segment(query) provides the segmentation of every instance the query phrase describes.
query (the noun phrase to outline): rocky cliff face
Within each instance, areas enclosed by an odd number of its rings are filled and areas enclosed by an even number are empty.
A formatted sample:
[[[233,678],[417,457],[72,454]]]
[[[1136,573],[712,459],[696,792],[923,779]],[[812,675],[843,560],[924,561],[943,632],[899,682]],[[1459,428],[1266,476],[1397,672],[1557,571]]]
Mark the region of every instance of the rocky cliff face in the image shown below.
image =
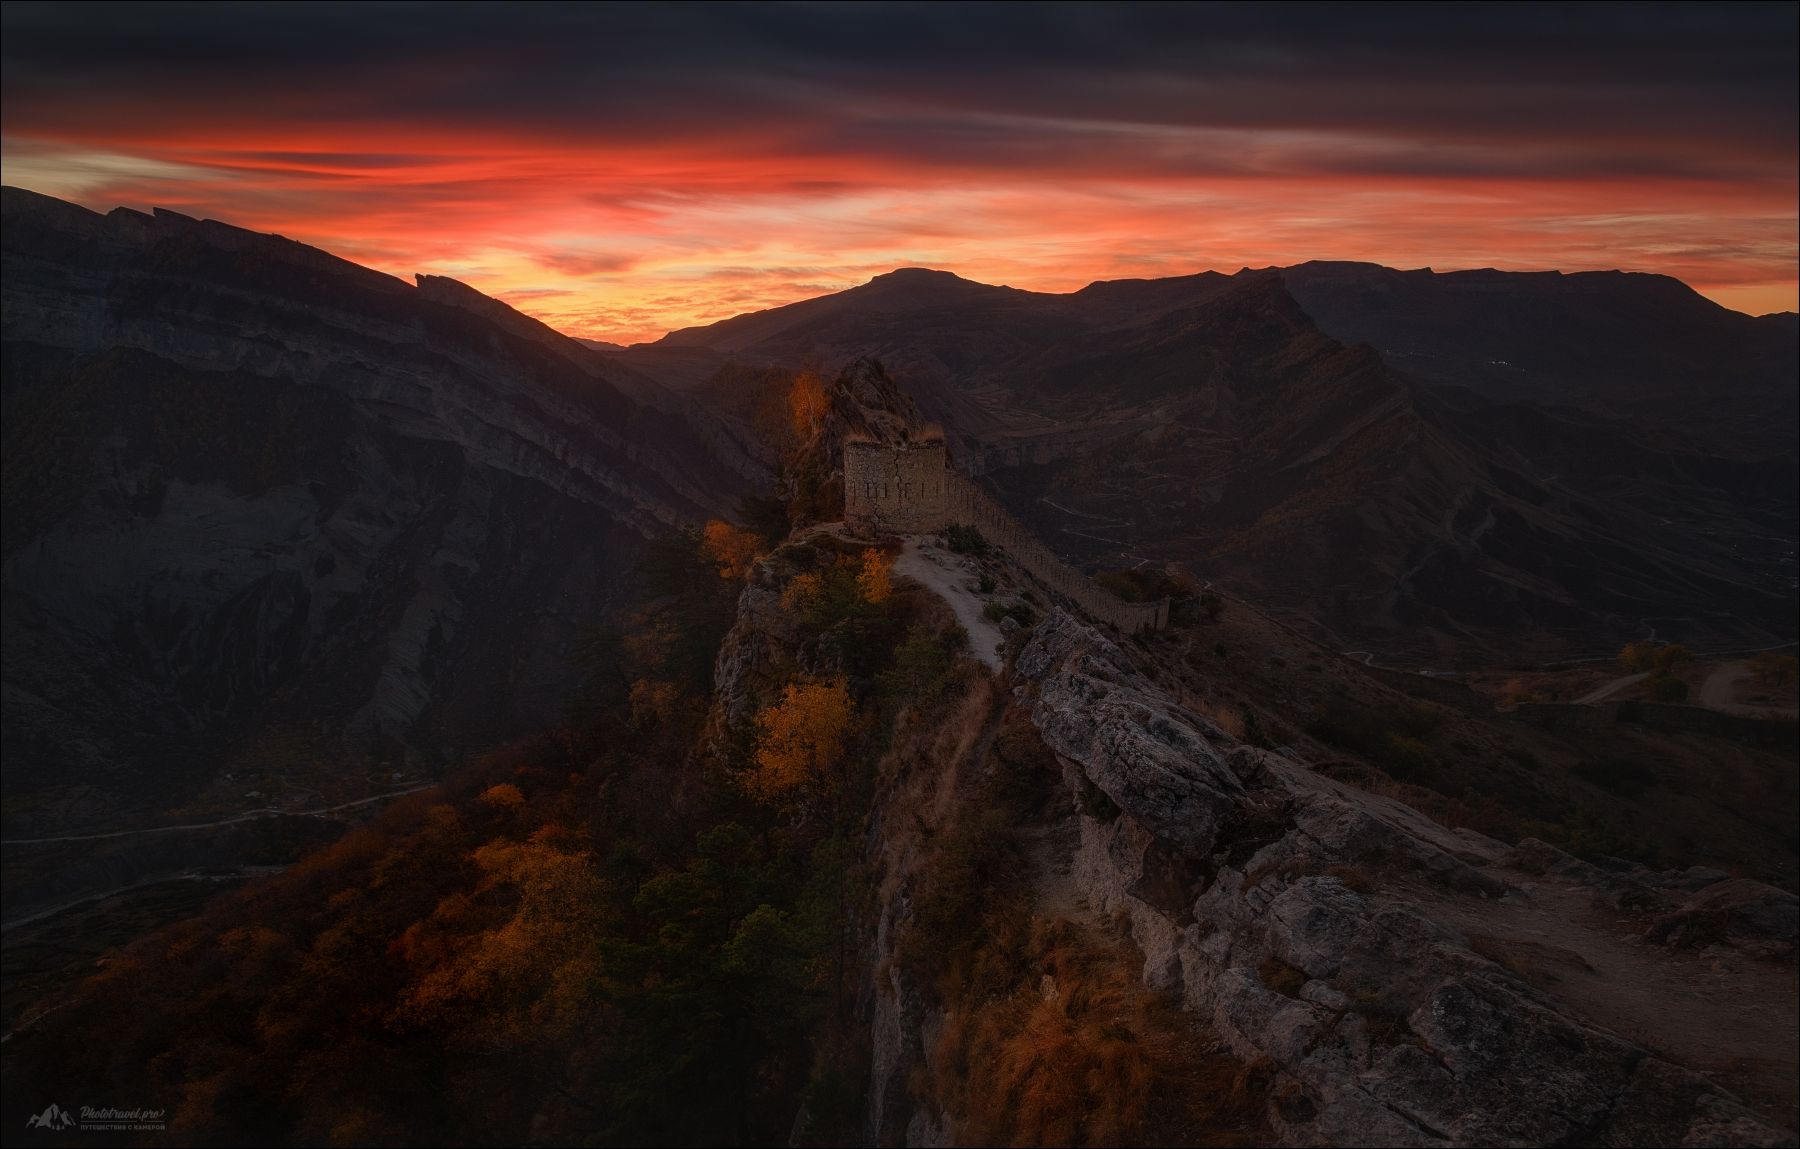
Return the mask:
[[[943,1083],[960,1075],[947,1039],[981,1003],[947,997],[906,955],[922,909],[976,779],[994,772],[1009,723],[1029,723],[1059,769],[1030,818],[986,829],[1027,844],[1016,856],[1034,914],[1108,938],[1149,989],[1169,994],[1185,1011],[1191,1042],[1238,1066],[1267,1122],[1260,1135],[1290,1145],[1669,1144],[1791,1144],[1794,895],[1710,870],[1656,872],[1624,864],[1603,870],[1530,839],[1513,848],[1468,830],[1450,831],[1401,803],[1342,785],[1285,756],[1248,747],[1175,701],[1118,644],[1060,611],[1041,623],[1015,654],[1009,698],[974,691],[934,742],[899,755],[872,821],[873,864],[881,880],[870,954],[868,1143],[948,1145],[980,1140],[978,1119]],[[1069,995],[1049,965],[1017,975],[1070,1012]],[[1223,1091],[1206,1105],[1231,1106]]]
[[[4,637],[8,829],[72,830],[132,809],[207,806],[338,790],[332,776],[424,769],[441,754],[475,748],[553,720],[575,673],[568,658],[578,629],[624,599],[624,581],[647,534],[718,513],[769,477],[722,425],[642,379],[622,379],[591,351],[450,280],[408,284],[288,241],[163,212],[97,214],[31,193],[6,189],[4,268],[5,448]]]
[[[1172,992],[1243,1057],[1273,1065],[1270,1118],[1286,1144],[1782,1144],[1792,1139],[1769,1118],[1722,1090],[1706,1075],[1719,1031],[1780,1048],[1781,1039],[1754,1019],[1787,995],[1796,915],[1793,895],[1712,872],[1601,871],[1533,840],[1512,848],[1469,831],[1448,831],[1399,803],[1342,786],[1285,757],[1243,746],[1148,682],[1114,643],[1061,613],[1041,624],[1017,657],[1015,693],[1064,769],[1072,796],[1091,786],[1110,800],[1102,817],[1080,812],[1072,869],[1093,910],[1123,915],[1144,954],[1144,980]],[[1708,1000],[1706,1022],[1683,997],[1712,974],[1657,944],[1700,919],[1713,901],[1734,907],[1711,920],[1719,943],[1710,960],[1741,978],[1737,1000]]]

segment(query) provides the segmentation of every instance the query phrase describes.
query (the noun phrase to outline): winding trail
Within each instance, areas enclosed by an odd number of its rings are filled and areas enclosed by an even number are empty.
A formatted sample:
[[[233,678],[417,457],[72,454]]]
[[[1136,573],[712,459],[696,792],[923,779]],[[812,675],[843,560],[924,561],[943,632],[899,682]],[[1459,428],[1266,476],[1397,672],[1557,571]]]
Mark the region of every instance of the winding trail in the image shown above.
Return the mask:
[[[156,827],[91,834],[30,838],[0,839],[0,846],[25,845],[112,839],[142,835],[200,830],[277,817],[321,817],[341,811],[378,803],[433,788],[437,783],[425,783],[402,790],[312,810],[287,810],[271,807],[264,807],[217,821]]]
[[[924,543],[917,537],[906,538],[902,553],[893,564],[893,573],[910,578],[939,595],[952,609],[958,621],[968,633],[971,653],[992,671],[998,674],[1004,666],[998,649],[1004,637],[998,627],[982,615],[986,602],[966,585],[973,575],[962,557],[946,551],[934,542]]]

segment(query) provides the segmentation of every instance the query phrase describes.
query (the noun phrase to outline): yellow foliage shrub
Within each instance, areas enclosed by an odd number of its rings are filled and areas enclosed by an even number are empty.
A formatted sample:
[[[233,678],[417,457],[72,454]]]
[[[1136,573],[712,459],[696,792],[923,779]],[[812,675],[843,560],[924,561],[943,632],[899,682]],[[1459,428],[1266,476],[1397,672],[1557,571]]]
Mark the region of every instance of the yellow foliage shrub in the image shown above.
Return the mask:
[[[586,1016],[592,983],[599,973],[596,940],[603,889],[585,852],[560,850],[548,828],[522,843],[496,839],[468,855],[482,875],[472,897],[459,892],[446,897],[430,916],[411,925],[395,947],[416,973],[396,1003],[393,1019],[400,1026],[431,1025],[453,1018],[482,1017],[490,1041],[508,1043],[574,1025]],[[490,920],[495,891],[509,887],[515,903],[511,913]]]
[[[820,575],[811,573],[803,573],[794,576],[783,589],[782,602],[784,609],[797,612],[809,609],[818,598],[822,590],[823,581]]]
[[[480,800],[485,804],[500,809],[512,809],[522,806],[525,801],[523,794],[517,786],[507,783],[491,786],[480,795]]]
[[[1236,1066],[1226,1059],[1202,1056],[1184,1036],[1191,1023],[1167,1000],[1144,989],[1132,975],[1132,963],[1069,922],[1036,919],[1023,951],[1007,955],[1028,971],[1014,992],[955,1003],[949,1011],[937,1047],[934,1093],[961,1117],[960,1129],[972,1143],[1022,1145],[1163,1144],[1170,1129],[1155,1127],[1174,1117],[1181,1135],[1199,1144],[1239,1143],[1237,1138],[1206,1126],[1252,1125],[1242,1143],[1256,1143],[1251,1107],[1230,1096]],[[1152,1114],[1159,1092],[1201,1112]]]
[[[756,558],[766,550],[768,544],[762,536],[720,520],[711,520],[704,527],[702,540],[703,548],[707,557],[718,564],[720,576],[727,579],[740,578],[747,574]]]
[[[865,600],[873,604],[885,602],[891,594],[891,561],[881,552],[873,547],[863,551],[858,579],[858,588]]]
[[[771,803],[784,800],[803,788],[829,788],[831,771],[841,760],[854,711],[847,684],[842,678],[822,683],[806,682],[786,685],[781,700],[757,716],[758,739],[754,768],[743,777],[744,788],[757,800]]]

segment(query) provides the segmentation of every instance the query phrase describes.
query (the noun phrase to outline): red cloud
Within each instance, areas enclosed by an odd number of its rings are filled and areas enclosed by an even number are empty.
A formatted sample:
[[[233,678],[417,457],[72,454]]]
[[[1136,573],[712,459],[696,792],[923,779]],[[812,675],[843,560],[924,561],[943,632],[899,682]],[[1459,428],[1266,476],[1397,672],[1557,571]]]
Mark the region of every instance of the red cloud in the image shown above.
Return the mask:
[[[1796,307],[1796,189],[1791,16],[1778,5],[1708,24],[1696,8],[1660,27],[1653,11],[1623,23],[1584,9],[1526,37],[1502,17],[1438,10],[1385,21],[1324,10],[1317,31],[1227,5],[1198,28],[1161,8],[1049,9],[1024,26],[999,8],[961,15],[931,7],[812,13],[804,36],[785,9],[733,8],[730,28],[694,25],[677,11],[442,7],[428,27],[383,8],[210,9],[204,37],[165,16],[122,9],[101,29],[58,7],[8,7],[5,179],[96,207],[160,205],[288,235],[392,272],[451,274],[578,334],[628,341],[858,282],[899,265],[937,265],[983,281],[1067,291],[1092,280],[1345,258],[1405,266],[1643,270],[1674,274],[1729,305],[1756,312]]]

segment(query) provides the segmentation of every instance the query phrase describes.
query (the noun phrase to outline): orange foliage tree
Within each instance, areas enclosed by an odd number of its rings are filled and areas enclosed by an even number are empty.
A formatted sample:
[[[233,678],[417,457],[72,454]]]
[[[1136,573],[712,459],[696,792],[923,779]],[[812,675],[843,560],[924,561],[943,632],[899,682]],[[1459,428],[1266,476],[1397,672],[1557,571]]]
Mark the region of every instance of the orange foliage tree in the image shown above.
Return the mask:
[[[795,377],[789,391],[788,402],[789,412],[795,438],[803,444],[821,424],[829,409],[830,404],[825,384],[817,374],[806,370]]]
[[[502,809],[515,809],[523,805],[525,801],[522,793],[518,787],[509,783],[503,783],[487,788],[479,797],[484,804]]]
[[[704,527],[702,543],[706,556],[718,565],[721,578],[734,579],[747,574],[753,561],[767,549],[767,542],[762,536],[719,520],[711,520]]]
[[[481,876],[473,892],[449,894],[429,917],[411,925],[394,945],[415,973],[397,1001],[391,1020],[401,1027],[436,1025],[475,1028],[474,1038],[491,1047],[517,1044],[531,1036],[559,1032],[584,1020],[592,1004],[590,988],[599,974],[597,938],[601,923],[602,886],[585,851],[565,849],[566,832],[547,826],[522,843],[497,839],[468,854]],[[511,902],[512,914],[496,918],[492,906]]]
[[[829,788],[832,772],[842,759],[854,709],[846,681],[840,678],[825,682],[792,683],[784,688],[782,700],[757,715],[758,740],[754,768],[743,777],[744,788],[758,800],[770,804],[791,798],[804,789]]]
[[[879,549],[870,548],[863,551],[858,586],[865,600],[872,604],[884,603],[891,593],[891,562]]]
[[[784,608],[791,611],[801,611],[810,609],[819,598],[823,589],[823,580],[820,575],[811,573],[802,573],[794,576],[783,589],[781,602]]]

